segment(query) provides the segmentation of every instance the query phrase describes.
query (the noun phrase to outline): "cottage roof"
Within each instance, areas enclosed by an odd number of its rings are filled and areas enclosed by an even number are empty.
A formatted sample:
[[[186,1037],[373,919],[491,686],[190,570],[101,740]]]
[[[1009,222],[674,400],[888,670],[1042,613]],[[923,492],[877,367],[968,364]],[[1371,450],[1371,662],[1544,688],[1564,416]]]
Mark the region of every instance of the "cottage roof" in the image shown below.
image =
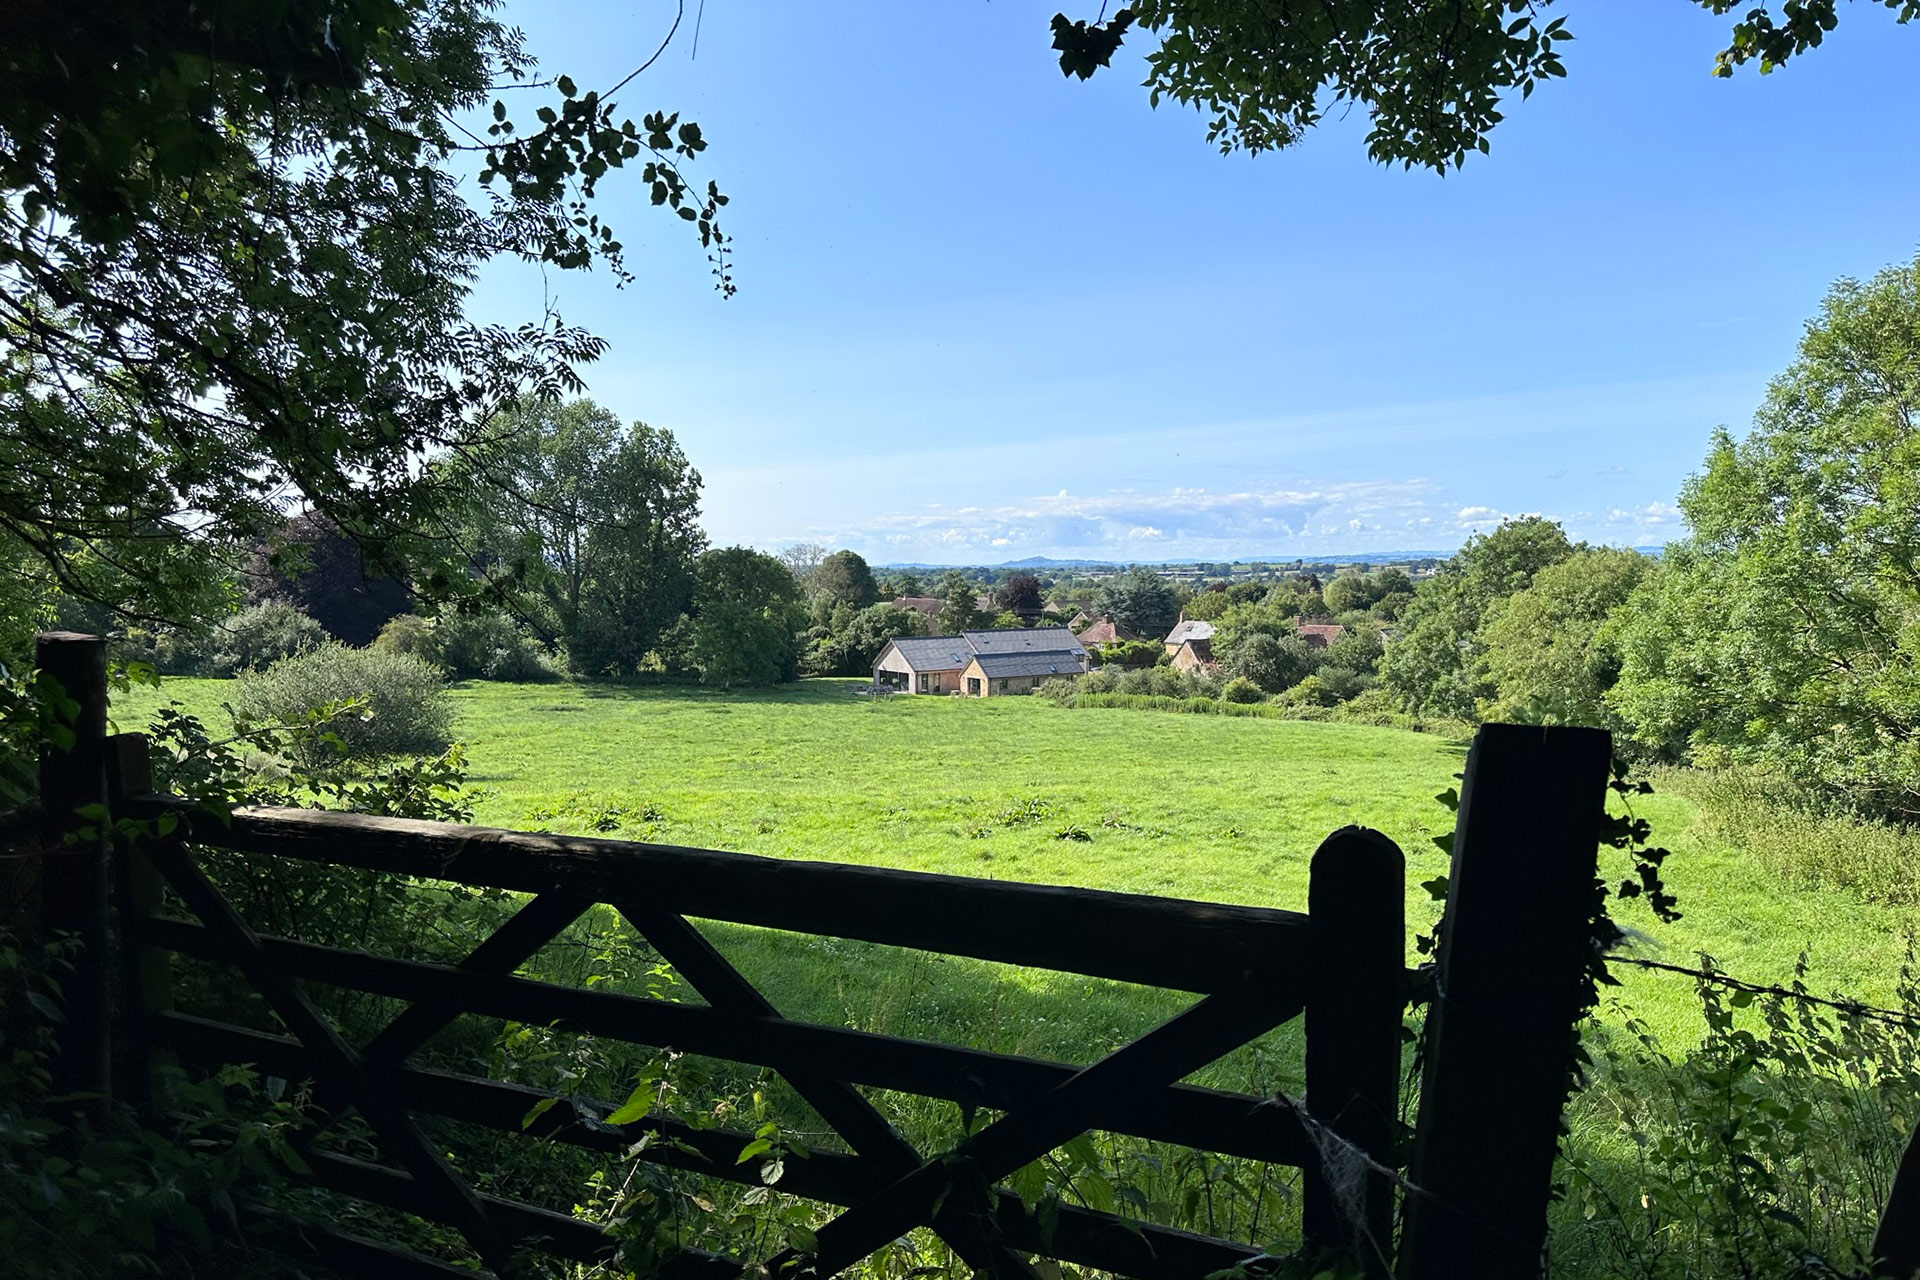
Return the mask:
[[[1165,643],[1176,647],[1190,639],[1210,640],[1215,632],[1213,623],[1201,620],[1181,620],[1166,638]]]
[[[1191,637],[1182,642],[1182,647],[1190,652],[1195,659],[1202,663],[1210,664],[1214,661],[1211,649],[1211,640],[1206,638]]]
[[[1084,645],[1066,627],[1047,627],[968,631],[962,632],[962,638],[974,652],[982,655],[1043,652],[1066,653],[1078,658],[1085,655]]]
[[[1297,626],[1297,633],[1308,646],[1318,648],[1327,647],[1345,632],[1344,626],[1336,624],[1318,624],[1304,623]]]
[[[1118,626],[1110,617],[1103,616],[1094,620],[1077,634],[1082,645],[1130,642],[1138,638],[1133,633]]]
[[[942,598],[933,596],[898,596],[892,602],[892,607],[914,610],[930,618],[938,614],[945,603]]]
[[[1078,675],[1083,671],[1080,657],[1063,650],[1032,652],[990,653],[976,655],[974,659],[984,676],[994,678],[1023,676]]]
[[[935,637],[896,637],[890,643],[915,672],[957,671],[965,667],[973,655],[973,651],[964,638],[959,636],[939,636]]]

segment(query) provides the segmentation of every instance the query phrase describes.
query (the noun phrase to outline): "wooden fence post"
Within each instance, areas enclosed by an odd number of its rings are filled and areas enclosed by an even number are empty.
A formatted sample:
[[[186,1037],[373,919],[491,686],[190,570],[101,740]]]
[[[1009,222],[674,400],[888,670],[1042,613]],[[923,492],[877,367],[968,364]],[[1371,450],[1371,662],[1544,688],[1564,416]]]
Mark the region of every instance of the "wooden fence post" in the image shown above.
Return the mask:
[[[115,1094],[149,1114],[160,1110],[160,1067],[172,1058],[156,1053],[148,1022],[151,1014],[172,1009],[171,954],[146,945],[143,924],[162,902],[165,881],[137,840],[116,840],[113,845],[113,935],[118,961],[113,1040]],[[148,739],[141,733],[120,733],[106,739],[108,796],[111,812],[122,813],[128,798],[153,791]]]
[[[1352,826],[1334,832],[1320,845],[1311,862],[1308,918],[1310,943],[1305,1008],[1305,1108],[1312,1119],[1380,1165],[1391,1165],[1396,1128],[1406,981],[1405,887],[1403,854],[1391,840],[1376,831]],[[1304,1176],[1304,1232],[1309,1248],[1339,1250],[1358,1263],[1365,1277],[1385,1277],[1391,1265],[1393,1186],[1385,1177],[1349,1162],[1337,1145],[1316,1140],[1330,1167],[1309,1163]]]
[[[1874,1263],[1873,1275],[1891,1280],[1911,1280],[1920,1273],[1920,1125],[1917,1125],[1902,1155],[1870,1248]]]
[[[1590,953],[1589,926],[1611,757],[1611,735],[1596,729],[1488,724],[1478,731],[1463,775],[1412,1162],[1399,1269],[1404,1280],[1529,1280],[1540,1275],[1552,1170],[1573,1060],[1582,975]]]
[[[74,704],[71,744],[43,743],[39,764],[39,787],[43,818],[39,892],[39,926],[43,939],[63,930],[76,936],[81,944],[71,977],[63,983],[64,1017],[53,1081],[55,1092],[95,1095],[85,1110],[101,1123],[110,1115],[112,975],[109,920],[111,866],[106,820],[80,818],[78,810],[107,804],[105,739],[107,698],[105,643],[98,637],[50,631],[36,637],[36,665]],[[82,827],[93,827],[97,834],[84,840],[69,840]]]

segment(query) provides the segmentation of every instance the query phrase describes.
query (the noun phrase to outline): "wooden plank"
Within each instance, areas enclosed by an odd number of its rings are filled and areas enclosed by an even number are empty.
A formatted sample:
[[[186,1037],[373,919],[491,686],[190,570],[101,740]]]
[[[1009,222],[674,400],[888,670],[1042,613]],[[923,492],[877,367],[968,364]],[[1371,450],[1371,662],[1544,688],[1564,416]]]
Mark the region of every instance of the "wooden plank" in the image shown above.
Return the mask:
[[[194,839],[221,847],[532,893],[575,892],[606,902],[652,897],[680,915],[828,935],[1204,993],[1243,984],[1258,974],[1280,982],[1297,980],[1305,966],[1306,918],[1295,912],[740,854],[646,843],[537,834],[314,810],[252,809],[237,811],[230,829],[203,817],[193,826]],[[151,809],[174,803],[149,797]]]
[[[393,1244],[319,1224],[296,1222],[280,1214],[252,1208],[244,1216],[245,1231],[249,1239],[267,1244],[275,1254],[292,1259],[315,1259],[332,1269],[333,1274],[355,1277],[374,1276],[389,1280],[484,1280],[492,1273],[459,1267]]]
[[[671,1117],[655,1115],[616,1128],[597,1121],[615,1108],[611,1101],[571,1098],[525,1086],[415,1067],[368,1067],[413,1110],[508,1133],[521,1133],[619,1157],[646,1134],[658,1136],[637,1158],[742,1185],[760,1185],[758,1169],[737,1163],[737,1155],[753,1135],[739,1130],[694,1128]],[[995,1221],[1006,1243],[1013,1248],[1144,1280],[1185,1280],[1242,1265],[1260,1255],[1253,1247],[1150,1224],[1129,1224],[1114,1216],[1064,1204],[1050,1237],[1011,1193],[996,1193]],[[199,1064],[252,1063],[260,1070],[292,1079],[303,1079],[308,1069],[304,1051],[297,1041],[174,1012],[156,1018],[156,1035]],[[788,1160],[779,1188],[782,1192],[843,1207],[875,1191],[869,1167],[854,1156],[814,1149],[807,1158]],[[523,1119],[542,1102],[554,1102],[529,1126]]]
[[[110,918],[112,867],[106,820],[80,818],[78,810],[107,804],[106,745],[107,698],[105,642],[98,637],[67,632],[41,632],[36,638],[35,665],[57,692],[47,695],[57,723],[72,732],[70,743],[42,740],[38,768],[42,844],[37,879],[22,887],[28,902],[26,928],[43,941],[61,933],[71,934],[81,945],[69,958],[73,971],[62,980],[64,1016],[56,1041],[58,1051],[51,1065],[53,1094],[76,1095],[73,1108],[103,1132],[112,1112],[112,1030],[115,980]],[[78,830],[91,827],[97,834],[81,841]]]
[[[1585,968],[1593,952],[1588,919],[1595,903],[1598,846],[1611,763],[1611,735],[1595,729],[1488,724],[1479,729],[1465,767],[1455,834],[1448,904],[1443,922],[1410,1181],[1424,1192],[1406,1200],[1400,1269],[1407,1280],[1444,1280],[1465,1275],[1490,1280],[1534,1280],[1541,1272],[1551,1180],[1563,1105],[1569,1092]]]
[[[409,1000],[441,1000],[486,1016],[538,1023],[560,1022],[591,1034],[763,1066],[824,1070],[852,1083],[946,1099],[965,1106],[1008,1110],[1024,1105],[1070,1079],[1078,1069],[1065,1064],[781,1019],[741,1019],[704,1008],[600,991],[584,991],[526,979],[463,974],[445,967],[367,955],[270,937],[262,942],[274,963],[293,975]],[[1093,1128],[1297,1167],[1313,1156],[1296,1116],[1268,1099],[1176,1084],[1101,1111]],[[219,958],[204,930],[178,921],[155,920],[148,923],[148,940],[172,950]]]
[[[1077,1073],[1033,1103],[1004,1116],[957,1145],[953,1151],[929,1161],[876,1196],[848,1210],[816,1231],[817,1249],[803,1261],[789,1255],[776,1258],[768,1268],[779,1275],[783,1264],[804,1266],[809,1274],[831,1277],[925,1220],[935,1204],[962,1178],[991,1184],[1092,1127],[1094,1117],[1175,1081],[1299,1013],[1300,1005],[1257,988],[1210,996],[1136,1040]]]
[[[713,1009],[754,1018],[778,1018],[778,1010],[720,954],[707,938],[680,916],[649,899],[623,901],[617,907]],[[877,1186],[894,1180],[920,1163],[918,1154],[854,1086],[819,1071],[790,1068],[782,1073],[790,1085],[871,1166]],[[935,1228],[972,1269],[988,1271],[1003,1280],[1035,1280],[1033,1271],[1025,1262],[993,1242],[992,1237],[956,1204],[936,1215]]]
[[[1349,1169],[1341,1186],[1324,1172],[1329,1157],[1336,1166],[1349,1157],[1339,1144],[1348,1143],[1376,1164],[1391,1165],[1398,1120],[1406,951],[1404,859],[1397,845],[1377,831],[1351,826],[1332,833],[1315,852],[1310,868],[1309,915],[1312,942],[1305,1015],[1305,1105],[1311,1117],[1331,1135],[1323,1139],[1322,1159],[1308,1163],[1303,1186],[1303,1224],[1309,1249],[1339,1251],[1370,1280],[1381,1280],[1391,1269],[1394,1184],[1380,1174]]]
[[[113,867],[113,923],[117,955],[114,1042],[115,1093],[151,1121],[165,1108],[165,1060],[151,1046],[147,1023],[151,1013],[172,1007],[171,956],[137,942],[141,923],[162,904],[164,881],[137,839],[115,839],[111,851]],[[109,808],[120,813],[129,797],[152,790],[149,744],[142,733],[121,733],[106,739]]]
[[[520,1249],[529,1249],[583,1263],[604,1263],[612,1257],[616,1246],[599,1225],[567,1214],[482,1193],[479,1198],[492,1220]],[[305,1155],[313,1183],[328,1189],[447,1226],[444,1213],[436,1198],[405,1171],[316,1148]]]
[[[169,841],[152,841],[148,855],[186,906],[200,918],[217,952],[238,968],[308,1051],[318,1083],[356,1106],[380,1139],[382,1146],[438,1197],[447,1216],[489,1267],[500,1273],[510,1264],[511,1254],[469,1186],[458,1177],[424,1138],[397,1100],[374,1086],[356,1055],[281,967],[269,961],[258,936],[216,889],[182,847]]]
[[[534,897],[456,965],[464,973],[511,974],[572,923],[593,903],[579,896],[548,893]],[[402,1013],[360,1050],[363,1058],[385,1061],[403,1061],[460,1015],[458,1005],[417,1003]]]

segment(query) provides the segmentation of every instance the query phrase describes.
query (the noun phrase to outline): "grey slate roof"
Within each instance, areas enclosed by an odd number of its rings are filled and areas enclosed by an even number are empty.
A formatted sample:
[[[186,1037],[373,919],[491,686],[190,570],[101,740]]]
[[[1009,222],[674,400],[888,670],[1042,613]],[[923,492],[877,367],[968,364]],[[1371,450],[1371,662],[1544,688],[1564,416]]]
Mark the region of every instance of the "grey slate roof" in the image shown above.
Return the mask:
[[[976,659],[984,675],[989,678],[1025,676],[1077,675],[1082,673],[1083,669],[1079,656],[1062,650],[1025,653],[985,653],[977,655]]]
[[[1210,640],[1214,633],[1214,627],[1211,622],[1200,620],[1182,620],[1166,637],[1165,643],[1176,647],[1188,640]]]
[[[974,653],[962,636],[940,636],[936,637],[896,637],[890,642],[915,672],[957,671],[966,666]]]
[[[973,653],[981,655],[1049,653],[1070,655],[1076,660],[1085,654],[1085,648],[1069,629],[1063,627],[967,631],[960,637],[971,647]]]

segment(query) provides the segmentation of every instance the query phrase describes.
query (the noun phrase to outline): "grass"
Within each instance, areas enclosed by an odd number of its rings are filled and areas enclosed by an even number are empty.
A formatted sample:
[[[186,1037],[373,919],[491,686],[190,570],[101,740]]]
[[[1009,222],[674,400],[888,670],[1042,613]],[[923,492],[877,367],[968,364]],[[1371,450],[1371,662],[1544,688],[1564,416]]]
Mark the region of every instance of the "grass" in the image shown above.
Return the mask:
[[[1460,768],[1465,744],[1445,737],[1358,725],[1110,710],[1070,712],[1035,699],[854,698],[854,681],[814,680],[780,689],[725,694],[688,688],[466,683],[455,688],[457,734],[469,744],[473,782],[485,792],[475,819],[486,825],[620,836],[756,853],[1303,909],[1308,858],[1320,837],[1348,822],[1372,826],[1391,836],[1408,855],[1408,921],[1424,929],[1433,911],[1418,883],[1446,869],[1431,841],[1451,820],[1433,798]],[[1889,998],[1916,912],[1908,905],[1865,901],[1820,882],[1790,876],[1719,834],[1671,777],[1642,807],[1660,841],[1676,849],[1668,871],[1686,918],[1668,927],[1631,903],[1621,915],[1645,935],[1644,953],[1684,963],[1703,950],[1732,971],[1761,982],[1786,979],[1802,947],[1811,953],[1816,981],[1871,1000]],[[801,1013],[873,1025],[851,1008],[875,1000],[928,1011],[941,1004],[915,970],[869,957],[878,969],[800,973],[785,957],[775,983]],[[1630,973],[1624,996],[1665,1037],[1685,1036],[1695,1014],[1684,979]],[[229,681],[167,680],[165,690],[125,694],[115,714],[130,725],[170,697],[218,724]],[[994,983],[1058,992],[1059,977],[995,973]],[[1059,1033],[1015,1036],[1031,1052]],[[1070,826],[1091,839],[1058,839]]]
[[[1424,930],[1435,912],[1419,882],[1446,870],[1446,857],[1430,843],[1452,820],[1434,798],[1462,766],[1463,741],[1387,727],[1113,709],[1067,710],[1036,699],[854,698],[850,681],[818,681],[776,690],[723,694],[699,689],[470,683],[455,688],[457,736],[469,744],[473,782],[484,790],[475,818],[486,825],[620,836],[765,854],[1304,909],[1309,855],[1322,836],[1350,822],[1382,829],[1407,853],[1409,925]],[[1083,1063],[1133,1038],[1190,1001],[1177,993],[837,940],[710,924],[707,933],[786,1015],[808,1020]],[[1730,824],[1722,795],[1700,777],[1667,773],[1639,809],[1674,853],[1667,872],[1686,917],[1664,926],[1634,902],[1618,914],[1643,934],[1641,953],[1684,963],[1703,950],[1736,975],[1767,983],[1787,980],[1803,947],[1812,956],[1814,987],[1889,1002],[1916,910],[1908,899],[1873,901],[1820,877],[1783,873],[1780,851],[1750,842],[1756,823]],[[1634,1014],[1679,1055],[1698,1041],[1701,1023],[1691,984],[1679,977],[1626,970],[1615,1000],[1602,1010],[1604,1043]],[[1192,1076],[1199,1083],[1254,1092],[1301,1087],[1297,1022]],[[125,696],[114,712],[124,727],[138,723],[164,698],[177,698],[218,728],[229,682],[177,680]],[[1582,1151],[1629,1183],[1633,1166],[1602,1091],[1585,1098],[1572,1117]],[[884,1096],[888,1116],[922,1144],[957,1136],[959,1120],[951,1106]],[[1609,852],[1609,878],[1625,874],[1624,861]]]

